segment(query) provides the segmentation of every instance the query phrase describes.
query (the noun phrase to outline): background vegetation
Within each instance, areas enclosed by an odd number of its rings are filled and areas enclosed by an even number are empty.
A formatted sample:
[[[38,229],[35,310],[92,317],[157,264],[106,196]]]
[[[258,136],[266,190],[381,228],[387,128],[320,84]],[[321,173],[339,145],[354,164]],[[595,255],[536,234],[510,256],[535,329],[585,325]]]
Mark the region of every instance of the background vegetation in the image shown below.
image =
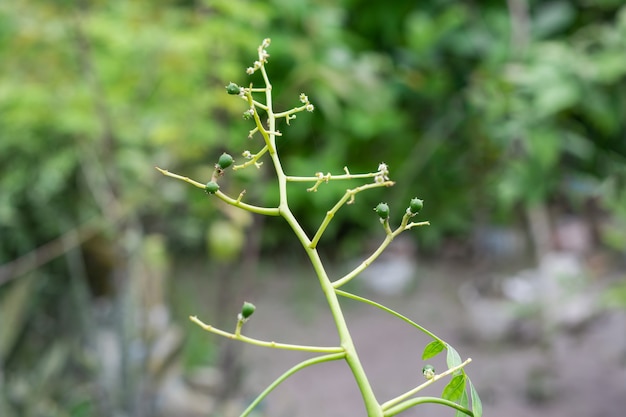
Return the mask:
[[[0,266],[0,371],[1,415],[40,415],[28,398],[38,395],[62,415],[91,415],[97,410],[137,408],[133,372],[125,376],[128,390],[116,400],[104,401],[94,385],[75,386],[100,368],[83,347],[92,343],[93,323],[108,322],[131,347],[134,335],[120,320],[136,311],[137,275],[167,276],[169,259],[182,256],[206,257],[206,233],[216,219],[231,224],[233,234],[242,233],[238,223],[183,185],[159,178],[155,164],[197,178],[208,178],[220,152],[247,148],[247,124],[241,121],[242,107],[223,92],[228,81],[246,83],[245,68],[262,38],[273,38],[270,70],[279,102],[287,108],[296,104],[299,93],[305,91],[317,108],[311,116],[297,118],[285,132],[284,159],[287,171],[306,176],[318,171],[373,171],[382,160],[390,166],[392,179],[402,179],[389,196],[373,193],[339,215],[331,231],[333,249],[356,251],[375,223],[370,209],[381,199],[406,202],[416,194],[426,202],[424,215],[434,226],[419,232],[420,245],[433,254],[452,238],[468,242],[481,225],[525,225],[529,206],[554,205],[569,213],[594,213],[610,219],[611,227],[597,229],[596,239],[620,251],[626,243],[626,8],[621,0],[424,2],[398,0],[393,2],[300,0],[159,0],[14,0],[0,3]],[[316,224],[338,194],[331,183],[314,195],[297,193],[292,206],[310,225]],[[271,183],[251,183],[255,172],[244,172],[228,185],[234,189],[247,188],[252,199],[273,201],[276,192]],[[260,236],[269,252],[291,247],[285,230],[273,223]],[[120,308],[103,312],[92,307],[104,298]],[[77,376],[49,384],[68,369]]]

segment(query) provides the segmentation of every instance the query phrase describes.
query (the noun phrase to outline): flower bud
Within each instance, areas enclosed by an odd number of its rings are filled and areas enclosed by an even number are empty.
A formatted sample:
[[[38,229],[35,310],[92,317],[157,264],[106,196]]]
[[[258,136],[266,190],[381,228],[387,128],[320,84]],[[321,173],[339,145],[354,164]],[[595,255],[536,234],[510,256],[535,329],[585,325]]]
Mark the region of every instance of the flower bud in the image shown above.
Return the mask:
[[[236,84],[232,82],[226,86],[226,90],[228,94],[233,95],[239,95],[241,91],[241,87],[240,87]]]
[[[428,364],[426,364],[423,368],[422,372],[423,372],[424,377],[428,380],[432,379],[435,375],[435,369],[432,365]]]
[[[248,302],[244,302],[242,307],[241,314],[242,319],[246,320],[247,319],[253,314],[256,308],[254,304]]]
[[[423,200],[417,198],[413,198],[410,202],[409,208],[409,212],[413,215],[417,214],[422,210],[423,206]]]

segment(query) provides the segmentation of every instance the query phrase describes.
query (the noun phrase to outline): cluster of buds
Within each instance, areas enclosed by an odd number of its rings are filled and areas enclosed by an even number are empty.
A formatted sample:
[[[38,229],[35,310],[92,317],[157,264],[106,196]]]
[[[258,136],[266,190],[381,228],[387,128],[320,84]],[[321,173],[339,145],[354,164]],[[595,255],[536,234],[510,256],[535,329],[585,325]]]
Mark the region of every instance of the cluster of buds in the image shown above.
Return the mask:
[[[384,163],[380,163],[378,167],[378,171],[375,177],[374,178],[375,182],[380,184],[386,181],[389,181],[389,170],[387,164]]]
[[[234,161],[233,157],[227,153],[223,153],[218,159],[217,163],[215,165],[215,170],[212,179],[205,186],[205,191],[209,194],[214,194],[220,189],[219,185],[216,181],[218,177],[222,176],[224,174],[224,170],[232,165]]]
[[[408,217],[412,217],[418,214],[422,210],[423,206],[423,200],[416,197],[410,200],[410,203],[406,210],[406,214]],[[381,221],[384,222],[388,220],[390,211],[388,204],[381,202],[373,209],[378,215]]]
[[[253,63],[253,66],[246,69],[246,74],[251,75],[265,64],[266,64],[269,57],[270,56],[266,49],[269,47],[271,40],[267,37],[258,48],[259,54],[258,52],[259,59]]]
[[[300,101],[305,105],[305,109],[310,112],[311,112],[314,110],[314,106],[310,103],[308,96],[303,93],[301,93],[299,97]]]

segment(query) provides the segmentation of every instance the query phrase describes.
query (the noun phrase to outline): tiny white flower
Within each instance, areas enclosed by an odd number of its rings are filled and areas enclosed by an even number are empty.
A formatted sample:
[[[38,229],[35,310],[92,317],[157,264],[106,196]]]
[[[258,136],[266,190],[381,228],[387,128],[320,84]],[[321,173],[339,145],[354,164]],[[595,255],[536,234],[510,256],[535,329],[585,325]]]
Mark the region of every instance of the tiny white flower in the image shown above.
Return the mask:
[[[246,73],[249,75],[252,75],[255,71],[255,69],[251,67],[249,67],[246,69]]]
[[[299,97],[299,99],[304,105],[304,103],[308,103],[309,101],[308,96],[303,93],[301,93]]]
[[[314,110],[314,106],[311,104],[307,104],[306,106],[306,110],[310,112],[312,112]]]

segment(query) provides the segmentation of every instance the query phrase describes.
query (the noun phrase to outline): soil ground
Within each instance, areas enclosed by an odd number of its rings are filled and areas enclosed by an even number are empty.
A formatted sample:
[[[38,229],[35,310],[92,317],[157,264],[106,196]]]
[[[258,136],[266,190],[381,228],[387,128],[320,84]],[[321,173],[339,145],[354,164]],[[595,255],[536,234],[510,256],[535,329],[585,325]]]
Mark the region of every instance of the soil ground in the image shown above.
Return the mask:
[[[531,417],[622,417],[626,415],[626,317],[623,311],[607,312],[576,332],[553,334],[549,349],[540,343],[486,342],[474,337],[456,290],[464,280],[476,278],[476,274],[464,268],[420,267],[419,282],[412,291],[397,297],[383,297],[366,293],[356,288],[351,289],[390,307],[423,325],[455,347],[463,359],[470,357],[474,360],[466,369],[483,400],[484,416]],[[409,325],[376,308],[343,298],[342,305],[360,357],[379,401],[385,402],[423,382],[421,352],[429,339]],[[245,327],[246,335],[279,342],[333,346],[337,344],[337,333],[315,277],[293,271],[271,272],[272,278],[264,278],[252,301],[258,306],[255,316]],[[345,361],[312,366],[297,373],[272,392],[263,404],[264,415],[275,417],[340,417],[365,415],[360,396]],[[245,394],[251,399],[283,372],[310,355],[246,345],[243,350],[246,364]],[[454,416],[453,410],[437,405],[423,405],[403,413],[405,417],[430,416]],[[445,381],[428,388],[422,395],[439,396]],[[429,361],[439,370],[445,369],[444,356]]]

